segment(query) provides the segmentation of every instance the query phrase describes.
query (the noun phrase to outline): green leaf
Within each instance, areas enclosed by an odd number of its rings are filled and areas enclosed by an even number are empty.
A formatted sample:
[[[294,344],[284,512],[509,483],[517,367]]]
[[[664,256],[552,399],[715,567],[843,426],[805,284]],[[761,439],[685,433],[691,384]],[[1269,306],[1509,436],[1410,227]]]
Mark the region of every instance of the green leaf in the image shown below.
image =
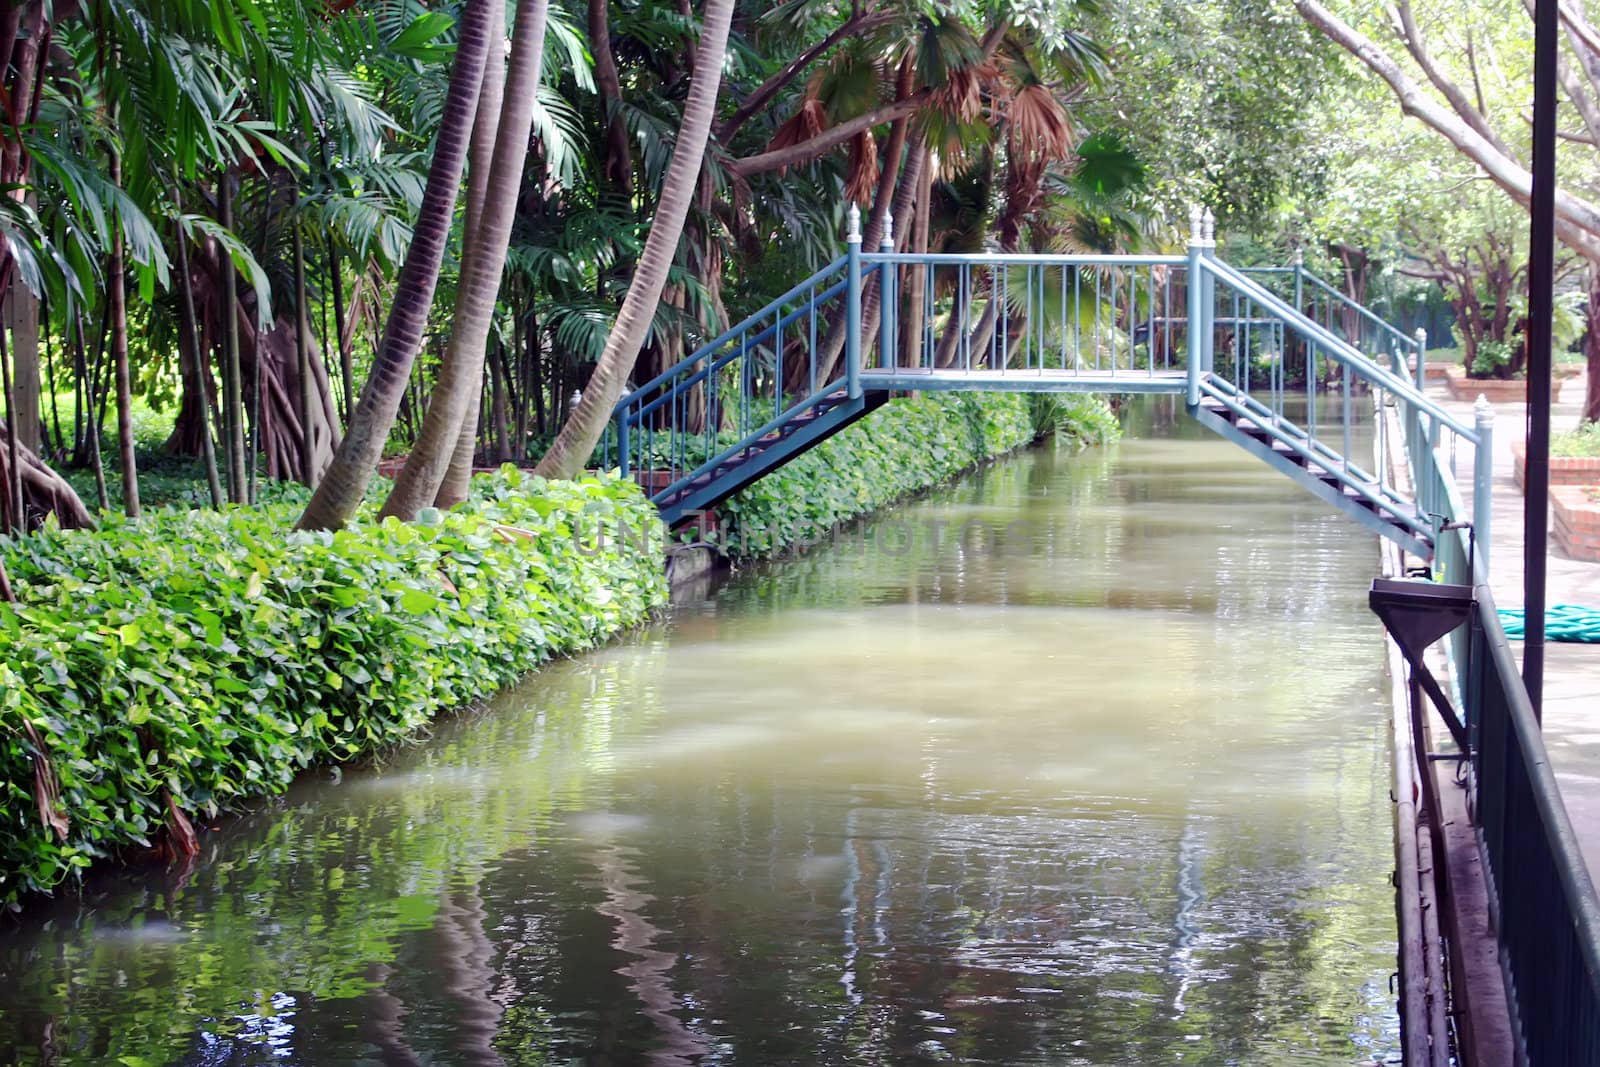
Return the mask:
[[[412,614],[424,614],[430,612],[438,606],[441,601],[437,596],[419,589],[410,589],[403,594],[400,601],[401,608]]]

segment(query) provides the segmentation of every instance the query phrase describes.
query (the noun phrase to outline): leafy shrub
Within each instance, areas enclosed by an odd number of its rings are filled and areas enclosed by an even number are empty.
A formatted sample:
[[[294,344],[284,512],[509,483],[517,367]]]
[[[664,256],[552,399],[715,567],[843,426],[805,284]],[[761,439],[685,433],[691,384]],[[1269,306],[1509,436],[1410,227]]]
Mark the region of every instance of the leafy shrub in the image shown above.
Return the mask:
[[[1036,438],[1052,435],[1072,441],[1081,447],[1111,443],[1120,436],[1120,427],[1115,413],[1101,396],[1081,393],[1028,393],[1029,414]]]
[[[208,814],[284,790],[298,772],[315,762],[348,760],[409,736],[439,712],[486,695],[556,655],[583,649],[642,619],[665,599],[659,518],[634,484],[611,478],[549,483],[509,469],[474,482],[473,502],[426,525],[368,522],[331,533],[292,532],[296,507],[153,513],[136,524],[110,516],[97,533],[48,530],[0,546],[20,601],[0,608],[0,903],[13,904],[26,892],[47,890],[99,858],[129,846],[150,846],[163,824],[178,821],[168,810]],[[36,783],[34,758],[39,747],[47,760]]]
[[[1576,430],[1553,434],[1550,444],[1551,456],[1567,458],[1591,458],[1600,457],[1600,422],[1586,422]]]
[[[982,462],[1024,446],[1040,436],[1030,409],[1030,401],[1022,395],[961,393],[897,399],[719,505],[724,549],[737,556],[765,556],[946,480]],[[1114,440],[1117,422],[1103,400],[1085,396],[1079,414],[1057,423],[1058,428],[1070,420],[1084,439]]]

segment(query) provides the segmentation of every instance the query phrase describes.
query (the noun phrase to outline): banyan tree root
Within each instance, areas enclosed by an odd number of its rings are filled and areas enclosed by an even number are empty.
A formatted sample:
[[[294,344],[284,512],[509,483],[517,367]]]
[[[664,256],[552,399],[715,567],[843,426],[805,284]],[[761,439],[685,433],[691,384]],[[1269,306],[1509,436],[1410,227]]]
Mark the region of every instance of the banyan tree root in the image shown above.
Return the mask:
[[[11,453],[8,427],[0,422],[0,531],[31,530],[42,524],[47,516],[54,514],[62,527],[69,529],[92,528],[95,522],[71,485],[30,450],[19,442],[17,450],[22,482],[22,515],[17,515],[12,491]]]

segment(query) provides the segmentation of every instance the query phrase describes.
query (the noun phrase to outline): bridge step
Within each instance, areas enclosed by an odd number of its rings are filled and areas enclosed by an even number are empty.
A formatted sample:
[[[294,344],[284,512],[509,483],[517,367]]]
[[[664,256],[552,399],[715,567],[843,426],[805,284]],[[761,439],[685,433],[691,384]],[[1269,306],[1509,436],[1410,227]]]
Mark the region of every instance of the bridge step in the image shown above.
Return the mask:
[[[677,487],[654,498],[668,527],[677,527],[693,518],[694,513],[711,508],[747,485],[820,443],[886,402],[889,394],[881,389],[867,392],[853,400],[841,389],[818,398],[812,406],[796,414],[768,433],[748,440],[717,463],[700,471]]]
[[[1270,428],[1251,414],[1241,413],[1219,397],[1207,395],[1189,409],[1198,421],[1235,442],[1306,487],[1312,493],[1358,521],[1423,556],[1432,555],[1430,537],[1416,529],[1413,521],[1385,494],[1383,485],[1346,468],[1343,457],[1317,458],[1290,442],[1304,442],[1306,451],[1311,448],[1310,436],[1301,427],[1280,418]]]

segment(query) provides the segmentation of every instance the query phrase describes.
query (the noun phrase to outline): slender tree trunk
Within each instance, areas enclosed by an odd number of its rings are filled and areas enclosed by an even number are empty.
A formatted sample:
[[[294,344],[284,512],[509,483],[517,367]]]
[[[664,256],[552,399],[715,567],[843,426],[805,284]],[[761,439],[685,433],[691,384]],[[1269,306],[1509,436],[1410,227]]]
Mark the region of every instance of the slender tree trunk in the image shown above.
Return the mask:
[[[424,506],[450,507],[466,498],[471,473],[488,341],[525,162],[542,59],[547,0],[522,0],[518,5],[509,64],[502,81],[493,77],[500,70],[497,60],[490,63],[473,150],[475,170],[469,185],[469,215],[474,226],[465,235],[452,337],[430,396],[420,435],[381,513],[409,520]],[[496,96],[504,101],[498,119],[482,109]],[[485,142],[493,146],[490,165],[482,168]]]
[[[186,355],[196,388],[200,410],[201,436],[201,451],[213,508],[220,509],[224,499],[219,477],[211,430],[212,420],[210,397],[210,372],[204,356],[205,348],[201,343],[199,322],[196,315],[186,237],[180,224],[175,226],[176,255],[184,320],[180,328],[180,344],[186,340]],[[175,199],[175,207],[181,213],[181,203]]]
[[[1586,393],[1581,421],[1585,423],[1600,422],[1600,263],[1591,262],[1589,266],[1587,312],[1587,330],[1584,343],[1587,373]]]
[[[293,234],[294,277],[296,306],[295,337],[299,390],[298,395],[300,430],[300,473],[307,486],[315,488],[317,475],[315,453],[316,445],[312,422],[313,384],[310,317],[307,287],[303,230],[297,225]]]
[[[339,363],[342,392],[342,415],[344,422],[348,424],[354,402],[353,371],[353,353],[344,327],[345,315],[345,303],[343,289],[342,268],[335,244],[330,233],[326,241],[326,251],[328,258],[328,270],[333,306],[335,341],[339,351]]]
[[[234,503],[246,503],[250,496],[246,470],[245,423],[237,303],[237,276],[231,257],[219,248],[219,267],[223,286],[222,307],[223,328],[224,426],[227,437],[225,452],[228,466],[230,498]],[[225,170],[218,181],[219,220],[224,229],[233,230],[233,175]]]
[[[21,447],[16,427],[16,399],[10,365],[9,347],[4,331],[0,329],[0,385],[6,410],[5,438],[8,455],[4,482],[5,496],[5,522],[2,530],[7,533],[22,533],[27,527],[22,482]]]
[[[923,357],[923,345],[926,320],[931,311],[926,300],[928,266],[919,264],[909,271],[907,311],[902,334],[902,348],[904,365],[908,367],[920,367]],[[933,161],[926,143],[917,146],[922,158],[919,170],[920,176],[910,249],[916,254],[925,255],[929,250],[929,236],[933,169]]]
[[[124,499],[124,513],[131,518],[137,518],[141,514],[132,409],[132,382],[128,344],[124,248],[119,229],[113,239],[107,281],[111,328],[111,355],[114,366],[117,402],[119,443]],[[113,146],[110,155],[110,175],[113,186],[120,188],[122,183],[120,151]]]
[[[488,0],[468,0],[459,20],[455,62],[424,197],[407,255],[392,295],[387,324],[368,379],[335,457],[298,524],[304,529],[332,529],[343,525],[354,515],[374,471],[408,382],[431,305],[443,256],[451,230],[462,168],[472,130],[492,33],[503,33],[503,26],[490,25]]]
[[[604,126],[605,146],[603,173],[608,185],[623,197],[631,199],[633,192],[632,164],[628,134],[618,110],[622,102],[620,80],[611,45],[608,17],[609,0],[588,0],[587,8],[590,49],[594,57],[595,83],[600,95]]]
[[[555,442],[535,470],[545,477],[572,477],[581,471],[602,435],[646,336],[666,281],[697,185],[717,99],[734,0],[707,0],[691,83],[674,152],[664,181],[657,213],[646,240],[637,271],[581,403],[564,424]]]
[[[47,330],[44,336],[46,361],[45,366],[46,381],[49,388],[51,419],[54,430],[55,447],[52,456],[58,461],[67,456],[68,450],[61,423],[57,393],[57,378],[53,336],[52,332]],[[44,321],[49,322],[48,304],[43,311]]]

